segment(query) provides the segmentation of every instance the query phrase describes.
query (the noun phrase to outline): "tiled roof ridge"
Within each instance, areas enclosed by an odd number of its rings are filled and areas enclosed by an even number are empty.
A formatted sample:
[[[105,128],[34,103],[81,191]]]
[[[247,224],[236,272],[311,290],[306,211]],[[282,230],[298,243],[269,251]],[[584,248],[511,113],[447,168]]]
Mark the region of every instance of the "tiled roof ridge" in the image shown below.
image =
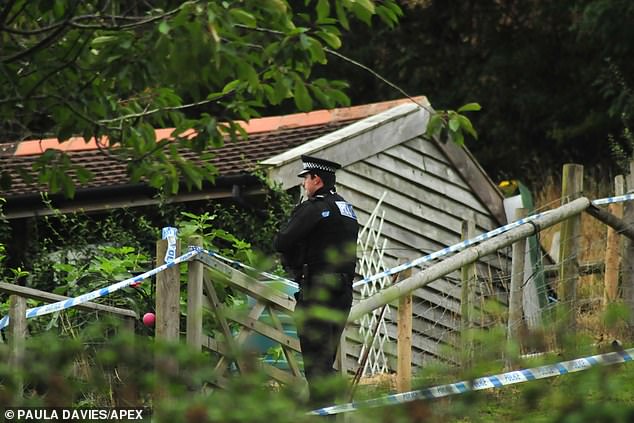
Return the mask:
[[[347,120],[364,118],[382,112],[398,105],[412,101],[408,98],[400,99],[341,108],[326,110],[318,110],[306,113],[296,113],[287,115],[273,116],[252,119],[247,122],[239,122],[249,135],[289,128],[299,128]],[[49,149],[55,149],[63,151],[77,151],[94,150],[107,147],[109,141],[105,136],[97,143],[94,137],[85,142],[83,137],[73,137],[61,143],[57,138],[53,138],[34,140],[28,140],[0,145],[0,156],[24,156],[39,155]],[[156,129],[156,139],[160,140],[169,136],[173,128]],[[421,101],[424,97],[413,97],[417,101]]]

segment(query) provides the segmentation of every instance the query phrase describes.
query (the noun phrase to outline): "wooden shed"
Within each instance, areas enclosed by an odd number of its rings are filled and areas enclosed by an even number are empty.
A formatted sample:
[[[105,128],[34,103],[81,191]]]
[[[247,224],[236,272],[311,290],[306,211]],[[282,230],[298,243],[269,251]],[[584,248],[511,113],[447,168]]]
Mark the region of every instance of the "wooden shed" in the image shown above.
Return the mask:
[[[301,183],[296,175],[301,166],[301,154],[309,154],[342,163],[342,168],[337,174],[337,191],[353,204],[362,226],[367,223],[381,198],[382,235],[382,267],[391,268],[404,259],[414,259],[460,242],[463,220],[475,221],[476,235],[506,224],[503,203],[503,196],[466,148],[461,148],[450,142],[442,143],[423,136],[431,113],[411,101],[357,122],[263,161],[268,167],[269,176],[289,189]],[[450,353],[460,329],[460,274],[456,273],[415,291],[413,300],[414,328],[412,361],[415,366],[422,366],[429,360],[451,360]],[[484,258],[477,264],[478,298],[506,302],[506,281],[510,268],[510,258],[504,253]],[[373,353],[378,361],[384,352],[388,368],[395,369],[396,314],[392,312],[385,320],[380,350]],[[349,327],[346,332],[346,369],[356,371],[361,350],[359,327]],[[423,96],[419,101],[427,102]],[[484,320],[477,324],[486,325]]]
[[[367,223],[381,198],[382,236],[386,243],[372,250],[381,257],[374,261],[375,269],[392,267],[401,260],[420,257],[461,241],[461,224],[466,218],[476,223],[476,233],[487,231],[506,223],[502,195],[468,151],[449,142],[445,144],[423,138],[430,113],[407,98],[360,106],[254,119],[244,125],[248,139],[211,149],[219,174],[214,184],[204,184],[201,190],[182,191],[169,201],[191,203],[235,198],[236,194],[248,197],[262,195],[261,181],[250,173],[261,164],[268,166],[271,177],[290,189],[299,185],[300,154],[311,154],[338,161],[344,167],[338,174],[338,189],[354,206],[362,224]],[[50,198],[54,207],[64,213],[81,210],[96,213],[111,209],[155,205],[160,201],[155,190],[143,183],[130,183],[126,165],[102,153],[95,141],[78,138],[62,143],[55,139],[0,142],[0,167],[11,175],[13,184],[1,194],[6,200],[4,211],[12,226],[15,241],[12,246],[17,252],[28,251],[28,245],[21,243],[34,218],[53,213],[53,209],[42,201],[41,194],[48,188],[23,178],[19,169],[29,169],[48,148],[66,151],[73,165],[84,166],[94,172],[95,178],[90,183],[79,185],[73,200],[52,194]],[[430,359],[448,359],[445,347],[453,345],[460,326],[460,275],[453,274],[415,292],[414,302],[413,364],[420,366]],[[506,294],[505,283],[511,261],[503,255],[482,258],[478,266],[480,299],[492,297],[504,302]],[[394,368],[396,326],[394,312],[385,319],[381,335],[382,351],[375,352],[374,363],[380,363],[384,351],[388,367]],[[347,369],[356,370],[363,334],[362,326],[347,329]],[[157,130],[156,139],[168,137],[171,129]],[[416,101],[427,104],[425,97],[415,97]],[[184,152],[185,157],[192,158],[195,152]]]

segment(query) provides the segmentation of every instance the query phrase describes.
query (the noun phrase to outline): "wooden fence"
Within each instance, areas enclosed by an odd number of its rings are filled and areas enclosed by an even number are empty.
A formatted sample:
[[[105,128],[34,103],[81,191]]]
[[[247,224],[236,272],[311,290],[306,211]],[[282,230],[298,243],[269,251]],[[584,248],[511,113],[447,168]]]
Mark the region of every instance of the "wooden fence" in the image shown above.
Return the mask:
[[[287,384],[304,384],[302,374],[298,363],[301,351],[298,339],[285,333],[282,321],[288,319],[295,306],[294,298],[268,286],[254,277],[206,254],[201,254],[188,263],[188,281],[187,300],[188,306],[186,339],[190,346],[198,350],[202,348],[220,354],[215,366],[216,379],[210,382],[223,387],[226,382],[226,376],[233,364],[238,372],[249,372],[257,360],[252,360],[248,345],[250,337],[257,334],[270,340],[280,346],[288,365],[288,371],[263,362],[256,364],[275,381]],[[175,272],[171,275],[163,274],[157,282],[157,302],[156,317],[157,327],[165,327],[168,329],[155,333],[158,339],[178,341],[179,318],[172,318],[172,311],[179,306],[180,291],[179,274]],[[228,307],[220,301],[216,286],[226,286],[243,293],[251,299],[252,303],[248,310],[241,311]],[[208,309],[213,313],[220,328],[221,336],[215,339],[205,334],[203,327],[203,309]],[[166,241],[160,241],[158,249],[159,257],[164,257]],[[198,236],[189,240],[191,245],[201,245],[201,240]],[[170,301],[159,300],[159,294],[170,299]],[[158,287],[160,282],[162,287],[160,293]]]
[[[565,182],[561,206],[505,233],[468,248],[425,269],[411,274],[401,274],[401,281],[353,305],[348,322],[353,322],[365,314],[396,300],[400,301],[398,348],[399,390],[407,390],[410,385],[411,363],[411,295],[413,291],[462,268],[463,289],[461,313],[463,330],[473,326],[472,317],[474,311],[471,288],[473,276],[470,266],[484,256],[513,245],[513,273],[509,293],[509,338],[517,336],[510,323],[522,318],[521,287],[525,239],[548,227],[561,223],[563,234],[557,271],[559,300],[564,306],[572,309],[576,307],[576,287],[582,267],[578,262],[579,222],[580,214],[585,211],[607,225],[613,233],[607,237],[611,244],[619,242],[619,233],[625,237],[620,273],[612,268],[620,248],[610,245],[606,248],[605,283],[605,302],[615,301],[618,296],[616,275],[621,275],[621,289],[623,300],[634,312],[634,203],[627,202],[622,216],[595,207],[588,198],[582,196],[582,166],[570,165],[564,169]],[[279,345],[288,364],[287,371],[261,361],[258,365],[274,380],[286,384],[304,384],[299,362],[301,355],[299,341],[285,332],[283,321],[288,320],[294,309],[295,301],[292,296],[268,286],[253,275],[248,274],[206,254],[200,254],[188,263],[186,343],[196,350],[206,349],[217,354],[215,385],[224,386],[229,373],[235,371],[239,373],[250,371],[253,362],[246,353],[249,338],[256,334],[264,337]],[[156,339],[180,342],[180,273],[177,265],[156,275]],[[65,297],[0,282],[0,291],[11,293],[10,328],[14,362],[19,365],[26,330],[25,311],[26,298],[54,302]],[[228,286],[245,294],[251,301],[250,307],[242,313],[221,303],[217,288],[222,286]],[[77,308],[103,311],[123,316],[133,326],[136,314],[130,311],[87,302]],[[209,309],[215,316],[220,335],[213,338],[203,328],[203,309]],[[157,266],[161,264],[167,248],[167,240],[157,242]],[[572,332],[575,328],[574,313],[568,313],[566,323]],[[473,237],[473,228],[465,225],[463,238]],[[628,191],[634,191],[634,180],[631,175],[627,180]],[[201,237],[188,240],[189,245],[201,246]],[[469,348],[469,337],[462,337],[462,348]]]
[[[18,374],[23,364],[23,359],[25,351],[25,340],[28,335],[27,320],[26,316],[27,306],[26,308],[27,299],[31,299],[48,303],[53,303],[70,299],[67,297],[31,288],[0,282],[0,292],[8,293],[10,304],[8,334],[8,342],[10,346],[10,363],[13,368],[18,369]],[[134,311],[91,302],[87,302],[76,306],[77,309],[90,312],[102,312],[122,318],[123,322],[122,328],[127,331],[134,332],[135,323],[138,319],[138,315]],[[15,390],[19,396],[23,389],[21,380]],[[120,375],[125,379],[125,370],[121,369]]]

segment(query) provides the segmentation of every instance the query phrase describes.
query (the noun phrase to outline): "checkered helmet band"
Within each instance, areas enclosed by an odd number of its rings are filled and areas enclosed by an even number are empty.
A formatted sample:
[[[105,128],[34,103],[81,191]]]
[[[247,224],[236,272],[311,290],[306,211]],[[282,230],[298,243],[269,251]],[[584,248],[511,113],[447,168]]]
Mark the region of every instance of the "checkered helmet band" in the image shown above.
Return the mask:
[[[319,170],[334,173],[337,169],[333,167],[318,163],[308,162],[304,162],[303,165],[303,169],[306,170]]]

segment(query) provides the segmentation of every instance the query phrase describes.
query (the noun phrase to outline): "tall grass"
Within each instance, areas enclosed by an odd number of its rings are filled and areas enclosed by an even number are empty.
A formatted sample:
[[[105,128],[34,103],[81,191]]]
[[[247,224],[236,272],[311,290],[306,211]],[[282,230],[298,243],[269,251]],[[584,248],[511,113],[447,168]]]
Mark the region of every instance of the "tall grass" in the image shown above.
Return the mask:
[[[621,321],[606,325],[603,303],[604,277],[603,272],[580,276],[577,288],[578,299],[581,304],[577,316],[577,322],[579,330],[588,334],[598,343],[628,336],[626,329]],[[579,264],[604,263],[607,240],[607,226],[593,217],[586,213],[581,213],[581,236],[579,240]],[[582,194],[591,200],[607,197],[614,196],[614,175],[602,167],[584,168],[584,186]],[[541,211],[555,208],[561,204],[561,171],[545,175],[542,186],[533,186],[533,194],[536,210]],[[541,231],[539,238],[543,249],[556,259],[556,250],[553,255],[552,241],[556,233],[560,231],[561,223]]]

